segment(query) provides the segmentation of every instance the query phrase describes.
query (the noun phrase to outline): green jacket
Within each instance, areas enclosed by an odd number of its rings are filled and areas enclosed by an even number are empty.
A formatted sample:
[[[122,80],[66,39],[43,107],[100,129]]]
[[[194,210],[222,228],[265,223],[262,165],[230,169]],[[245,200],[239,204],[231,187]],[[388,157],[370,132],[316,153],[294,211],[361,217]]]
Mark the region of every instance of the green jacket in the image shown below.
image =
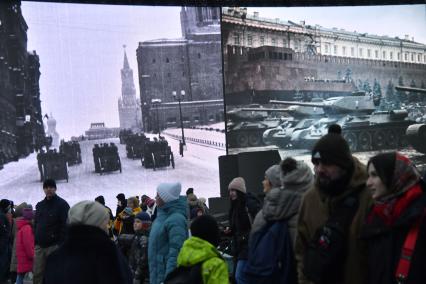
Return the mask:
[[[229,283],[228,269],[226,264],[215,247],[207,241],[194,236],[186,240],[183,245],[179,253],[177,261],[177,266],[191,266],[196,264],[200,262],[204,262],[201,267],[203,282],[205,284],[216,284]]]

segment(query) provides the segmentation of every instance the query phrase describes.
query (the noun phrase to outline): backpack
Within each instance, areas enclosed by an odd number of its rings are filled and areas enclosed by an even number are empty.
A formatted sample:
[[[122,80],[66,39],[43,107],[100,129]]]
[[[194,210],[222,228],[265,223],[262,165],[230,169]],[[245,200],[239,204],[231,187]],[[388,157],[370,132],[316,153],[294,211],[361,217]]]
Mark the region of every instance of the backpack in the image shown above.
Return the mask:
[[[249,240],[248,257],[244,272],[248,283],[266,283],[270,284],[279,283],[296,283],[296,271],[292,243],[287,225],[287,221],[270,221],[259,230],[251,235]]]
[[[202,262],[201,262],[191,266],[187,267],[183,266],[176,267],[173,271],[169,273],[164,281],[164,284],[202,284],[203,282],[201,271]]]

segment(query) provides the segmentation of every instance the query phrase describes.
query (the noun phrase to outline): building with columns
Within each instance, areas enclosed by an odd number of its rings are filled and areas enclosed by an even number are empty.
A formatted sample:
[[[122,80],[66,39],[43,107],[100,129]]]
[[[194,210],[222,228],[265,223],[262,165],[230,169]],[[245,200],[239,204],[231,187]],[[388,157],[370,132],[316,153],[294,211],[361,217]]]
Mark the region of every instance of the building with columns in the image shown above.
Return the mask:
[[[121,79],[122,83],[121,92],[122,92],[121,96],[118,100],[118,107],[119,115],[120,129],[128,129],[141,130],[141,115],[140,100],[136,98],[136,93],[134,83],[133,74],[133,70],[130,68],[126,52],[124,49],[124,54],[123,67],[121,70]]]

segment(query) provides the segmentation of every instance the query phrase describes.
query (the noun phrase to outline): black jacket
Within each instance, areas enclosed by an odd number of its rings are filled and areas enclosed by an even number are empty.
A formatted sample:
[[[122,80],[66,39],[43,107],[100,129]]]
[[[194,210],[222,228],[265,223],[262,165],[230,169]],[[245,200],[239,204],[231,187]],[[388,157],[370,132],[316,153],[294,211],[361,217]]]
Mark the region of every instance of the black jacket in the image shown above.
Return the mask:
[[[49,200],[45,198],[45,199],[36,204],[36,212],[34,221],[35,235],[35,244],[44,247],[48,247],[56,244],[60,244],[64,239],[65,232],[68,212],[70,207],[66,201],[56,195]]]
[[[131,272],[124,258],[105,232],[98,228],[93,226],[81,225],[70,226],[64,243],[48,257],[46,267],[43,284],[97,284],[132,284]]]
[[[363,226],[361,233],[361,238],[367,240],[368,248],[368,284],[396,284],[395,276],[395,272],[401,255],[401,251],[408,232],[414,223],[425,210],[426,206],[426,195],[424,192],[421,197],[413,202],[398,218],[393,226],[385,226],[382,221],[378,218],[373,219],[371,223]],[[426,283],[426,215],[422,221],[417,239],[416,246],[411,261],[411,265],[407,280],[404,284]]]

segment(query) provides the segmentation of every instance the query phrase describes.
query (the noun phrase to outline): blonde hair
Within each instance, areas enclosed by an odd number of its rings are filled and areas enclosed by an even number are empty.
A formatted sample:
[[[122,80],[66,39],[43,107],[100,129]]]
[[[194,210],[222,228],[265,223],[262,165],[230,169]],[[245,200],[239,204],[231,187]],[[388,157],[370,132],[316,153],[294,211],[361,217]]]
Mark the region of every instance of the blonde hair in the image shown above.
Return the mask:
[[[127,206],[134,208],[140,207],[139,206],[139,199],[135,197],[129,197],[127,201]]]

